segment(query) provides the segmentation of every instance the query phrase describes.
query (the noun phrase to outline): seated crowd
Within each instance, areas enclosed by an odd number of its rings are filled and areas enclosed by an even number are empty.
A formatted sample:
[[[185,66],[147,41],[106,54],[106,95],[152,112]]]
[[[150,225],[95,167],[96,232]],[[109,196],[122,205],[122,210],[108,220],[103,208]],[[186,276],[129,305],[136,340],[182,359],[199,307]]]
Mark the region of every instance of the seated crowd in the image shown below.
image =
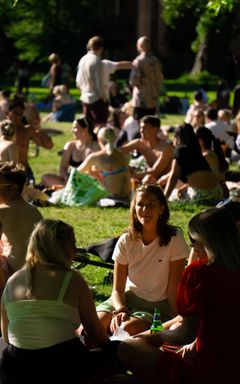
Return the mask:
[[[229,182],[240,182],[240,172],[229,170],[229,162],[240,160],[240,111],[232,118],[230,108],[214,108],[208,104],[203,92],[199,89],[181,124],[171,132],[164,132],[158,115],[146,115],[138,119],[134,119],[130,101],[120,107],[104,126],[98,126],[87,116],[72,119],[72,139],[65,143],[61,154],[59,174],[45,173],[37,186],[28,158],[30,142],[49,150],[54,146],[53,140],[41,125],[40,113],[36,107],[18,98],[8,100],[5,92],[0,125],[0,225],[1,229],[0,252],[1,327],[3,350],[0,360],[0,383],[11,384],[17,381],[32,383],[32,376],[22,368],[27,362],[38,375],[37,382],[62,383],[75,381],[74,367],[81,366],[81,383],[91,384],[103,382],[100,378],[111,364],[125,372],[129,370],[137,377],[136,382],[150,384],[160,383],[179,384],[184,383],[237,382],[239,376],[237,360],[240,335],[238,328],[232,326],[238,314],[238,299],[236,293],[240,287],[240,241],[239,236],[240,202],[229,200]],[[96,307],[88,284],[75,268],[73,262],[76,255],[76,241],[73,227],[64,221],[44,218],[38,208],[28,201],[46,192],[51,194],[55,188],[64,191],[69,181],[72,168],[78,174],[85,174],[104,188],[111,199],[123,199],[129,203],[130,222],[119,237],[112,255],[114,262],[113,283],[111,296]],[[193,216],[187,225],[191,249],[181,229],[175,225],[168,202],[174,200],[205,204],[211,207]],[[156,306],[160,310],[163,329],[156,334],[149,334]],[[65,95],[66,99],[54,99],[52,113],[44,120],[51,119],[59,107],[71,100]],[[125,340],[111,340],[119,328],[129,333]],[[227,314],[224,318],[225,332],[217,315],[224,310]],[[29,186],[36,185],[36,195],[30,195]],[[213,207],[222,200],[227,203]],[[57,363],[53,370],[53,360]],[[42,367],[39,371],[39,360]]]

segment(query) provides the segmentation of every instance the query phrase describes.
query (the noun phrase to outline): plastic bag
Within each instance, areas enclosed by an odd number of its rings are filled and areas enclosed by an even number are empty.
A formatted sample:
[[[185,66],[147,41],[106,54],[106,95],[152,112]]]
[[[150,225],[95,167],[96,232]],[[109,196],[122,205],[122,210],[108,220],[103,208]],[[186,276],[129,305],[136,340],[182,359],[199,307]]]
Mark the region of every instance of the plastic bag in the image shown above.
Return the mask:
[[[127,332],[120,326],[118,326],[113,334],[110,338],[110,340],[122,340],[126,339],[131,338],[131,337],[128,332]]]
[[[72,168],[66,185],[61,199],[61,203],[68,206],[77,206],[90,205],[96,203],[100,199],[109,195],[109,193],[98,180],[88,175],[79,172],[74,168]]]

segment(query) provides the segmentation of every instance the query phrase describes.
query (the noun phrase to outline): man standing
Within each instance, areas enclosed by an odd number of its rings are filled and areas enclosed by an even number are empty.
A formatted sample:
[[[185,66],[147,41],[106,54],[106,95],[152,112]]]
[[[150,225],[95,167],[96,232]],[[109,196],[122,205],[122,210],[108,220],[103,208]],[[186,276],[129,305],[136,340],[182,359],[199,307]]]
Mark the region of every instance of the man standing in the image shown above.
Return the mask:
[[[139,120],[146,115],[153,115],[157,113],[160,90],[163,81],[163,77],[162,68],[159,60],[154,56],[152,54],[150,50],[150,42],[148,36],[141,36],[137,41],[137,49],[139,54],[133,62],[133,67],[130,76],[130,83],[133,88],[132,94],[132,98],[134,109],[133,115],[135,119]]]
[[[91,118],[96,126],[100,126],[105,124],[107,120],[108,116],[108,103],[105,96],[103,80],[103,67],[101,57],[103,50],[104,44],[102,38],[98,36],[94,36],[88,41],[87,46],[87,54],[82,57],[79,62],[78,66],[78,70],[76,78],[76,86],[80,89],[81,93],[80,99],[82,103],[83,109],[83,114],[88,117]]]

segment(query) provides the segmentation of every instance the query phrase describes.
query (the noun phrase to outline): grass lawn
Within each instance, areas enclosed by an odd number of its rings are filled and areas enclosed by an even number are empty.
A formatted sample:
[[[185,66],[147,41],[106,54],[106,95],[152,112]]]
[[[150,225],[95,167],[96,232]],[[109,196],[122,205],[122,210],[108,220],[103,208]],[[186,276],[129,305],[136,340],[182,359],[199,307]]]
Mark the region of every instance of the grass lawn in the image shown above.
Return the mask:
[[[77,247],[85,247],[90,244],[99,242],[111,237],[121,234],[122,230],[129,224],[129,210],[124,208],[108,208],[86,207],[60,207],[52,206],[50,207],[39,208],[43,216],[49,218],[60,219],[69,223],[74,227],[77,241]],[[30,145],[29,161],[36,177],[36,183],[40,182],[41,174],[48,172],[58,173],[59,164],[60,158],[57,153],[63,146],[65,142],[72,138],[71,127],[71,123],[58,123],[48,122],[43,125],[43,128],[57,128],[61,130],[63,134],[52,136],[54,147],[52,150],[40,149],[39,157],[34,157],[34,145]],[[100,302],[109,296],[111,291],[111,286],[103,284],[103,279],[107,271],[104,267],[87,266],[80,270],[87,281],[93,287],[93,292],[96,303]],[[179,226],[183,229],[187,240],[187,225],[188,221],[193,214],[202,208],[192,205],[183,205],[174,203],[170,204],[171,214],[171,223]],[[166,124],[173,125],[182,122],[182,116],[170,115],[161,116],[162,124]]]

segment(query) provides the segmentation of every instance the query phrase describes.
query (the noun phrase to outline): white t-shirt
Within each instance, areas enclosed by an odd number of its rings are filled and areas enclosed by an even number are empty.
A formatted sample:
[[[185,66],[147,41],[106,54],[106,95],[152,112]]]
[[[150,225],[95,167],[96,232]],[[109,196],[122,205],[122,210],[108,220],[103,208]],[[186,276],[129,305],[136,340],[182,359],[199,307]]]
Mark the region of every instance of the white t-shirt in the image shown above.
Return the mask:
[[[162,301],[167,298],[167,289],[169,276],[170,264],[173,261],[187,258],[189,254],[189,247],[184,239],[181,231],[177,230],[176,236],[173,236],[167,246],[160,247],[158,237],[148,245],[144,245],[141,239],[133,241],[128,233],[121,235],[115,247],[112,258],[118,262],[119,264],[128,265],[128,274],[125,291],[129,290],[142,299],[152,302]]]
[[[104,94],[105,98],[109,99],[110,77],[110,75],[114,73],[116,71],[117,67],[117,62],[112,61],[105,59],[102,60],[103,70],[103,84]]]
[[[88,51],[88,53],[81,58],[78,65],[78,69],[76,77],[76,81],[77,87],[79,87],[81,91],[81,95],[80,98],[84,103],[91,104],[95,102],[104,97],[103,93],[103,67],[101,59],[92,51]]]
[[[206,127],[211,130],[212,134],[218,139],[222,142],[226,143],[230,148],[233,148],[234,146],[234,139],[227,133],[232,130],[230,126],[226,122],[219,120],[215,120],[217,121],[212,121],[205,124],[205,128]]]

